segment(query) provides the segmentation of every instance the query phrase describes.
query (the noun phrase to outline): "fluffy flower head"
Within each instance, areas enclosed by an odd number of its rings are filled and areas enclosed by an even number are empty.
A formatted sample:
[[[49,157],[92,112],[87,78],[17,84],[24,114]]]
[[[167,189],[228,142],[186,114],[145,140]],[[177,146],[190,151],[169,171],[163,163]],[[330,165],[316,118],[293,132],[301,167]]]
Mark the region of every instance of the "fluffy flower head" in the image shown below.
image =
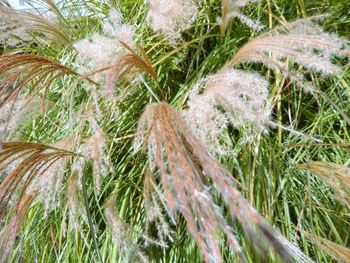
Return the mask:
[[[97,34],[93,34],[90,40],[86,39],[81,40],[74,44],[74,46],[78,53],[76,61],[80,68],[80,72],[84,74],[100,70],[113,64],[123,52],[124,48],[121,42],[125,43],[132,46],[135,31],[133,26],[128,24],[123,24],[121,21],[121,17],[118,11],[112,10],[109,15],[109,16],[103,24],[104,35]],[[103,81],[107,75],[105,74],[94,74],[94,81]]]
[[[270,109],[268,99],[268,84],[266,80],[259,75],[232,69],[225,69],[215,74],[208,76],[197,83],[190,92],[188,105],[189,109],[184,112],[185,117],[194,132],[213,154],[229,154],[228,148],[223,145],[221,140],[229,124],[235,128],[249,127],[253,130],[258,131],[264,131],[270,116]]]
[[[146,0],[150,8],[148,12],[148,20],[151,26],[154,31],[159,32],[163,34],[172,41],[174,41],[180,38],[180,32],[184,30],[191,25],[194,20],[197,18],[198,8],[195,0],[174,0],[170,1],[166,0]]]

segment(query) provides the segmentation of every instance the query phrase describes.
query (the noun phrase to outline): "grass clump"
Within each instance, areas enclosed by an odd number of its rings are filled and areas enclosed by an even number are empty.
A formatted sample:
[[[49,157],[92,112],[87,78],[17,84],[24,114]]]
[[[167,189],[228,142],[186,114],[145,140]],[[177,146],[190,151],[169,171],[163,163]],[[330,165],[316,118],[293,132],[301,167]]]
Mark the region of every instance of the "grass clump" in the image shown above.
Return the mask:
[[[177,0],[165,4],[161,1],[64,1],[56,3],[46,0],[39,0],[44,9],[33,13],[19,12],[2,5],[0,76],[0,209],[0,262],[42,261],[99,262],[330,262],[334,259],[346,261],[349,243],[349,188],[348,182],[349,146],[349,51],[346,36],[348,15],[341,11],[348,5],[342,1],[334,1],[331,6],[327,1],[297,1],[292,4],[283,0],[251,1],[207,1]],[[323,16],[324,10],[331,10],[330,14]],[[27,114],[28,108],[36,114]]]

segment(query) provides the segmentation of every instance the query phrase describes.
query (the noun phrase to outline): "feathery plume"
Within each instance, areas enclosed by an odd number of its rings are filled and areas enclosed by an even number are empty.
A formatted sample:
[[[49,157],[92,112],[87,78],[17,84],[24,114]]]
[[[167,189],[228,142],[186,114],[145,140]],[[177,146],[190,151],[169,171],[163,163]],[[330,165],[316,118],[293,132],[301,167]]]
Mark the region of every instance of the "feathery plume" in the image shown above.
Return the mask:
[[[69,223],[72,229],[80,230],[81,228],[79,222],[79,217],[80,217],[86,222],[88,222],[86,211],[84,208],[79,191],[81,187],[80,188],[79,181],[79,175],[77,171],[73,171],[67,182],[67,192],[66,194],[68,210]]]
[[[105,82],[106,76],[105,68],[110,68],[120,56],[124,54],[125,47],[122,43],[132,47],[135,31],[134,26],[122,23],[120,13],[116,10],[111,10],[108,19],[103,24],[104,35],[100,35],[95,33],[92,35],[91,40],[85,39],[79,41],[74,44],[74,46],[77,51],[77,55],[76,62],[79,66],[79,72],[82,74],[88,74],[92,72],[94,73],[92,77],[97,82]]]
[[[286,262],[294,262],[294,258],[300,262],[311,262],[308,258],[296,247],[286,240],[267,223],[242,195],[236,188],[238,183],[225,168],[208,154],[203,146],[195,137],[176,111],[166,103],[148,105],[141,119],[135,144],[139,145],[143,142],[142,151],[148,150],[150,165],[151,169],[157,174],[154,168],[158,168],[166,202],[172,219],[175,223],[175,214],[180,213],[185,218],[188,230],[197,242],[205,262],[222,262],[219,237],[220,233],[224,233],[231,248],[239,257],[242,262],[246,262],[244,253],[231,228],[226,221],[221,209],[215,202],[214,194],[216,190],[221,195],[230,212],[231,216],[239,222],[247,235],[252,238],[253,243],[263,248],[265,239],[267,244],[272,246],[282,259]]]
[[[282,27],[278,27],[273,30],[251,40],[237,52],[229,64],[231,67],[246,62],[259,62],[270,68],[279,70],[286,75],[300,87],[307,91],[315,90],[311,83],[305,80],[304,74],[295,71],[291,69],[286,68],[286,63],[283,63],[283,59],[287,59],[302,66],[307,70],[318,73],[322,75],[339,75],[342,71],[340,66],[333,64],[331,59],[335,56],[345,56],[350,54],[345,41],[339,37],[325,32],[312,20],[316,19],[320,19],[319,17],[311,18],[293,22]]]
[[[117,58],[117,60],[112,64],[108,70],[107,74],[107,78],[105,87],[102,93],[105,97],[109,97],[113,94],[113,90],[116,83],[116,81],[120,80],[123,76],[137,73],[143,71],[149,73],[153,79],[157,80],[157,75],[154,70],[151,63],[148,58],[142,46],[138,46],[141,56],[136,53],[132,48],[122,41],[121,43],[125,48],[129,52]]]
[[[87,140],[82,146],[81,154],[88,160],[92,160],[93,166],[94,178],[94,182],[96,193],[100,193],[102,181],[103,178],[110,173],[112,169],[112,165],[108,155],[105,151],[107,140],[106,142],[106,137],[104,133],[101,128],[96,129],[93,134]]]
[[[231,154],[232,145],[226,145],[221,142],[229,125],[235,128],[245,127],[258,132],[265,131],[270,118],[271,107],[268,98],[268,83],[264,78],[257,74],[226,68],[215,74],[206,77],[195,84],[189,93],[188,106],[189,108],[183,112],[183,116],[195,134],[211,153],[218,155],[226,155]]]
[[[6,6],[2,3],[0,3],[0,43],[5,44],[5,43],[10,46],[17,46],[32,40],[32,37],[26,29],[22,22],[19,18],[15,16],[11,16],[5,13],[11,11],[9,10],[13,11],[10,7]]]
[[[69,159],[73,155],[70,154],[62,156],[58,158],[54,158],[48,162],[48,163],[43,169],[40,176],[36,176],[32,181],[28,189],[28,192],[38,192],[38,196],[36,198],[39,202],[43,203],[45,209],[45,213],[47,213],[55,207],[59,207],[60,203],[60,194],[63,188],[64,177]],[[70,152],[73,150],[74,142],[73,137],[68,137],[49,146],[55,149],[63,149],[66,151]]]
[[[146,214],[146,227],[145,232],[149,233],[150,224],[152,223],[156,226],[158,239],[161,246],[166,246],[166,239],[172,240],[172,232],[164,214],[162,211],[162,208],[167,208],[167,207],[164,201],[165,199],[164,195],[153,180],[151,172],[148,170],[144,180],[144,190],[143,188],[145,210]],[[146,246],[150,243],[146,240]]]
[[[90,40],[84,39],[74,44],[78,54],[76,61],[79,65],[81,73],[93,79],[104,87],[101,93],[105,98],[111,98],[116,82],[126,75],[133,75],[142,71],[150,74],[155,80],[157,76],[148,58],[146,53],[142,47],[138,45],[140,56],[132,49],[135,30],[133,26],[122,23],[120,13],[116,10],[111,10],[108,20],[103,23],[103,29],[105,36],[94,34]]]
[[[149,6],[149,10],[147,16],[150,25],[155,32],[159,32],[169,39],[172,43],[176,43],[177,40],[181,38],[181,32],[188,28],[196,18],[198,14],[198,8],[196,0],[174,0],[170,1],[164,0],[144,0]]]
[[[77,187],[81,190],[82,188],[82,177],[87,163],[92,164],[94,185],[96,193],[100,193],[103,178],[109,174],[114,168],[107,150],[107,143],[108,143],[106,134],[100,126],[97,120],[101,120],[103,117],[96,101],[95,103],[82,104],[73,121],[79,122],[81,132],[87,128],[89,133],[87,137],[83,137],[76,142],[77,152],[81,155],[72,162],[72,171],[78,173]]]
[[[0,107],[0,143],[7,140],[11,137],[15,135],[16,130],[19,126],[23,126],[35,117],[40,111],[41,105],[37,99],[27,99],[22,96],[20,96],[14,100],[12,100],[7,103],[2,107]]]

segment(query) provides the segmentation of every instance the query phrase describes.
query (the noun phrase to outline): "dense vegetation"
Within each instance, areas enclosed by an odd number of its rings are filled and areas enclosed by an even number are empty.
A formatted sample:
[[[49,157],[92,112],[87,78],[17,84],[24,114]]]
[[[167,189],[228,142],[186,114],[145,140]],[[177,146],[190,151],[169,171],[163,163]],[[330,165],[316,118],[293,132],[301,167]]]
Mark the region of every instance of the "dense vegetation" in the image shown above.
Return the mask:
[[[342,0],[261,0],[179,0],[61,1],[39,0],[41,14],[16,11],[1,3],[0,34],[0,214],[0,262],[313,262],[349,262],[350,200],[350,140],[349,125],[350,74],[348,40],[350,25],[350,2]]]

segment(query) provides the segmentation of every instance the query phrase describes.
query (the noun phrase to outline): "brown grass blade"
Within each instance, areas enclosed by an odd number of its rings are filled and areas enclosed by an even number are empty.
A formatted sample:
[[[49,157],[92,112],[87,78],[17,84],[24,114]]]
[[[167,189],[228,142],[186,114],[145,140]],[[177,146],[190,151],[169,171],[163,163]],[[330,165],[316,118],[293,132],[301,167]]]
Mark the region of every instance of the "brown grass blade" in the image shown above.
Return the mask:
[[[175,214],[180,214],[185,218],[188,230],[196,240],[205,262],[223,262],[218,236],[219,233],[224,233],[231,248],[238,256],[242,262],[246,262],[244,253],[239,243],[215,201],[215,192],[219,193],[223,198],[233,218],[237,219],[246,233],[258,247],[265,247],[266,244],[273,248],[284,262],[294,262],[294,258],[300,262],[311,262],[301,251],[286,240],[265,221],[236,188],[239,183],[234,178],[231,173],[217,161],[209,155],[205,149],[192,133],[176,111],[168,103],[150,104],[146,109],[139,124],[138,136],[135,144],[139,146],[143,140],[143,150],[148,150],[151,169],[157,166],[158,170],[154,170],[155,176],[159,173],[163,189],[164,200],[167,204],[171,216],[175,223]]]
[[[310,170],[312,173],[316,175],[320,178],[329,186],[334,190],[335,198],[342,202],[346,204],[350,207],[350,168],[344,165],[332,163],[328,163],[316,161],[304,164],[296,166],[300,169]]]
[[[3,143],[0,153],[0,173],[5,173],[5,178],[0,183],[0,219],[6,214],[9,202],[12,198],[16,198],[19,202],[25,194],[32,181],[37,177],[43,174],[56,162],[60,159],[76,155],[77,154],[64,150],[55,148],[48,145],[24,142],[10,142],[6,143]],[[16,190],[20,190],[19,196],[15,196]]]

